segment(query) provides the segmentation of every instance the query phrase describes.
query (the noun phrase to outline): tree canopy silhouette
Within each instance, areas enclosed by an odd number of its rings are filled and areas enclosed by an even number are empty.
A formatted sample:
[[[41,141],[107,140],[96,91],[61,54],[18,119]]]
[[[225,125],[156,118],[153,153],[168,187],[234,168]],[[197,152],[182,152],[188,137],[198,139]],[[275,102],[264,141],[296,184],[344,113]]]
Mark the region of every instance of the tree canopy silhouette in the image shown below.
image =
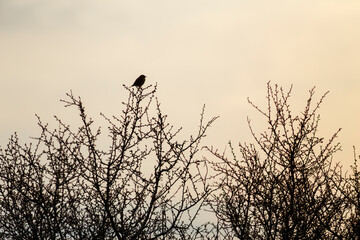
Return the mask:
[[[250,144],[239,143],[240,157],[236,152],[234,148],[230,142],[231,158],[209,147],[209,149],[219,161],[213,161],[213,167],[219,175],[215,184],[221,191],[214,193],[210,203],[219,220],[223,230],[231,233],[230,236],[245,239],[340,239],[346,235],[345,219],[346,215],[346,201],[342,191],[346,185],[346,180],[342,173],[340,165],[332,161],[333,154],[341,148],[335,140],[340,130],[336,131],[328,140],[318,136],[318,126],[320,117],[317,112],[326,94],[313,106],[314,89],[310,90],[310,94],[304,109],[300,114],[294,114],[291,110],[289,102],[291,89],[287,92],[277,86],[273,87],[268,82],[267,103],[267,108],[263,110],[249,100],[250,104],[266,119],[267,129],[261,134],[256,134],[248,119],[249,126],[255,142]]]
[[[16,134],[11,137],[6,147],[0,149],[0,239],[100,239],[263,239],[360,239],[360,176],[358,168],[358,156],[354,153],[354,164],[350,175],[343,174],[341,165],[333,160],[334,154],[341,149],[336,139],[340,129],[328,139],[319,136],[318,129],[320,118],[318,111],[326,93],[314,104],[315,89],[311,89],[303,111],[294,115],[289,103],[291,92],[267,83],[267,106],[264,110],[249,100],[250,104],[265,118],[267,129],[258,135],[248,119],[248,123],[255,143],[239,143],[239,151],[230,143],[230,153],[221,153],[213,147],[206,147],[211,155],[201,156],[201,142],[216,117],[206,121],[204,117],[204,107],[200,115],[200,122],[196,133],[184,139],[180,137],[181,128],[176,128],[168,122],[168,117],[161,110],[159,101],[156,97],[156,86],[133,88],[124,86],[129,96],[121,105],[121,114],[109,117],[101,113],[107,128],[95,128],[94,120],[89,117],[82,100],[71,92],[61,101],[68,107],[77,109],[80,126],[74,127],[55,116],[58,127],[53,129],[38,116],[38,122],[41,132],[32,144],[21,144]],[[195,220],[208,210],[204,224]]]
[[[52,129],[38,117],[38,123],[42,131],[36,143],[21,145],[16,135],[12,136],[6,148],[0,151],[0,239],[131,239],[184,238],[193,228],[193,222],[210,190],[207,180],[207,163],[201,158],[197,158],[196,154],[199,150],[200,142],[208,128],[216,118],[204,121],[204,108],[201,114],[198,132],[187,139],[179,139],[178,134],[182,129],[175,129],[167,120],[167,116],[161,112],[159,100],[155,97],[156,86],[150,86],[143,89],[132,89],[124,86],[128,92],[127,102],[123,102],[122,115],[109,117],[102,115],[108,123],[107,132],[111,144],[105,147],[98,143],[104,131],[102,128],[94,129],[92,119],[88,117],[85,107],[80,97],[75,97],[72,92],[68,93],[66,99],[62,101],[66,107],[74,107],[78,109],[82,124],[76,130],[57,117],[58,129]]]

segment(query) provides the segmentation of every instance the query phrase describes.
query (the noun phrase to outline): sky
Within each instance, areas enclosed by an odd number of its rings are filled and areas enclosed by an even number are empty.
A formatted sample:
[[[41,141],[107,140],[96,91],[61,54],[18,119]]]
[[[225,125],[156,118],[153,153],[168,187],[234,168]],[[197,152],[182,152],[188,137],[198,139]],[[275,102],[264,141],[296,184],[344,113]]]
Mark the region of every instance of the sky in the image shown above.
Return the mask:
[[[119,114],[121,110],[121,102],[127,99],[127,94],[122,85],[131,85],[140,74],[148,76],[145,85],[158,83],[158,95],[163,112],[169,116],[169,121],[176,127],[184,127],[184,133],[196,133],[202,106],[206,103],[206,117],[220,116],[209,131],[204,144],[222,149],[230,139],[235,145],[239,142],[253,142],[247,123],[247,117],[252,118],[257,133],[267,130],[266,120],[248,104],[247,97],[262,108],[266,108],[266,85],[268,81],[287,89],[293,84],[292,105],[295,113],[299,113],[306,103],[309,89],[316,86],[315,99],[319,99],[323,93],[330,91],[320,109],[321,118],[319,135],[328,138],[339,128],[343,128],[337,140],[342,144],[342,149],[333,159],[348,167],[353,161],[353,145],[360,150],[360,93],[360,1],[356,0],[223,0],[178,0],[122,0],[118,1],[72,0],[0,0],[0,145],[5,146],[12,132],[17,132],[23,143],[33,141],[29,138],[38,136],[40,132],[35,114],[56,128],[53,116],[57,115],[71,124],[77,119],[77,111],[65,109],[60,101],[69,90],[82,97],[89,114],[101,124],[100,111],[109,116]]]

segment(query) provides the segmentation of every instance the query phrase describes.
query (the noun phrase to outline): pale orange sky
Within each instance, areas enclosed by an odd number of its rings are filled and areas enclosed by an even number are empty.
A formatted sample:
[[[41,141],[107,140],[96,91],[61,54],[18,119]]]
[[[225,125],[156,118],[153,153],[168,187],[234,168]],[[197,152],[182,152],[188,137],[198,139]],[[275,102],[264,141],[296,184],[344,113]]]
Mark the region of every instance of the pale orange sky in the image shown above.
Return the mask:
[[[247,96],[260,106],[265,107],[266,84],[269,80],[286,88],[293,84],[294,88],[292,101],[295,111],[304,106],[309,89],[316,85],[317,96],[330,91],[321,109],[320,134],[327,137],[339,128],[343,128],[339,138],[344,150],[333,158],[348,166],[352,161],[352,145],[357,146],[360,154],[360,107],[360,0],[263,1],[253,0],[185,0],[181,1],[155,0],[98,1],[94,0],[63,1],[39,0],[0,0],[0,110],[0,145],[4,146],[11,133],[16,131],[20,134],[22,142],[30,142],[29,136],[39,135],[35,113],[55,125],[52,116],[56,114],[72,123],[75,111],[64,109],[59,100],[71,88],[76,95],[81,95],[90,114],[97,120],[100,111],[110,115],[120,113],[120,103],[127,98],[122,84],[131,84],[139,74],[148,75],[146,84],[158,83],[158,94],[163,110],[175,126],[184,126],[186,133],[194,131],[197,125],[202,105],[207,104],[207,116],[220,115],[220,119],[211,128],[205,143],[223,149],[229,139],[235,142],[252,142],[246,122],[247,115],[256,121],[257,133],[266,129],[266,121],[248,105]]]

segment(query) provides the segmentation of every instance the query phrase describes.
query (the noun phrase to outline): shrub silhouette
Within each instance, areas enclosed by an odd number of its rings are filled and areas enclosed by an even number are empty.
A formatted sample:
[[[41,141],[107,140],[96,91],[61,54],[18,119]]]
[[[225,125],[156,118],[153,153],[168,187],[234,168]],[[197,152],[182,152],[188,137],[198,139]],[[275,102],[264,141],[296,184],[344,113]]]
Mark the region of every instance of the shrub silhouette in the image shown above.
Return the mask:
[[[210,190],[207,182],[206,161],[197,159],[196,154],[199,150],[199,144],[209,126],[216,118],[204,123],[204,111],[202,111],[198,133],[186,140],[179,140],[177,135],[181,129],[176,129],[167,122],[167,117],[160,111],[160,104],[155,96],[157,86],[150,86],[143,89],[132,89],[124,86],[129,94],[120,116],[107,117],[102,114],[108,123],[108,133],[111,143],[105,150],[98,142],[103,130],[93,128],[93,120],[87,116],[82,100],[74,96],[72,92],[67,94],[67,99],[62,101],[68,107],[77,107],[82,124],[76,131],[57,117],[59,127],[53,130],[38,117],[38,123],[41,128],[41,134],[36,143],[22,146],[19,142],[16,134],[12,136],[7,147],[0,152],[0,239],[156,239],[162,237],[166,239],[186,237],[192,230],[193,222]]]
[[[38,117],[41,134],[33,144],[20,144],[16,133],[11,137],[7,146],[0,150],[0,239],[235,239],[359,239],[360,191],[360,177],[355,150],[351,176],[344,175],[339,164],[333,162],[333,156],[341,147],[335,141],[340,129],[327,140],[317,135],[320,117],[317,113],[326,93],[313,105],[314,89],[310,90],[304,110],[298,115],[292,113],[289,102],[291,92],[268,83],[267,108],[263,110],[253,103],[248,101],[266,119],[267,129],[258,136],[248,120],[255,144],[239,143],[239,154],[230,142],[231,154],[221,153],[214,148],[206,147],[213,155],[207,158],[199,157],[200,143],[215,118],[205,121],[203,108],[197,133],[184,140],[179,137],[180,130],[168,123],[167,116],[161,112],[160,104],[156,96],[156,86],[141,88],[131,88],[124,86],[128,93],[127,101],[122,103],[122,113],[118,116],[108,117],[101,113],[107,124],[107,130],[95,129],[93,120],[87,116],[82,100],[71,92],[63,102],[65,106],[77,108],[81,125],[76,130],[55,116],[59,128],[52,129]],[[197,217],[209,208],[215,217],[202,225],[194,222]],[[101,141],[105,135],[110,141],[108,147]]]
[[[254,144],[239,143],[240,157],[237,153],[230,142],[231,158],[212,148],[208,148],[218,160],[211,162],[218,176],[215,186],[221,190],[213,194],[209,202],[217,216],[223,232],[227,232],[230,238],[235,237],[243,239],[341,239],[345,234],[346,201],[343,194],[346,182],[339,165],[332,162],[332,155],[340,149],[339,144],[334,141],[340,129],[328,140],[317,136],[320,117],[317,112],[326,94],[312,107],[314,89],[310,90],[310,94],[304,109],[299,115],[293,114],[290,108],[289,101],[291,89],[287,92],[276,85],[272,86],[268,82],[267,107],[264,111],[249,100],[250,104],[266,119],[267,129],[258,136],[247,119],[255,142]]]

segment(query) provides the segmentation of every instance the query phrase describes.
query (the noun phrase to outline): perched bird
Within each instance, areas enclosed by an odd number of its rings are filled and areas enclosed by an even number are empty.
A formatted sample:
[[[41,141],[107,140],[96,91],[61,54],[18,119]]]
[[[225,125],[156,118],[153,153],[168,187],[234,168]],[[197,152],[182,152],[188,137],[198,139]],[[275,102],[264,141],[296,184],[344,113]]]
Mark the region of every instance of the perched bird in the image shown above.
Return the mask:
[[[144,83],[145,81],[146,76],[144,75],[140,75],[135,81],[132,86],[135,86],[140,88]]]

